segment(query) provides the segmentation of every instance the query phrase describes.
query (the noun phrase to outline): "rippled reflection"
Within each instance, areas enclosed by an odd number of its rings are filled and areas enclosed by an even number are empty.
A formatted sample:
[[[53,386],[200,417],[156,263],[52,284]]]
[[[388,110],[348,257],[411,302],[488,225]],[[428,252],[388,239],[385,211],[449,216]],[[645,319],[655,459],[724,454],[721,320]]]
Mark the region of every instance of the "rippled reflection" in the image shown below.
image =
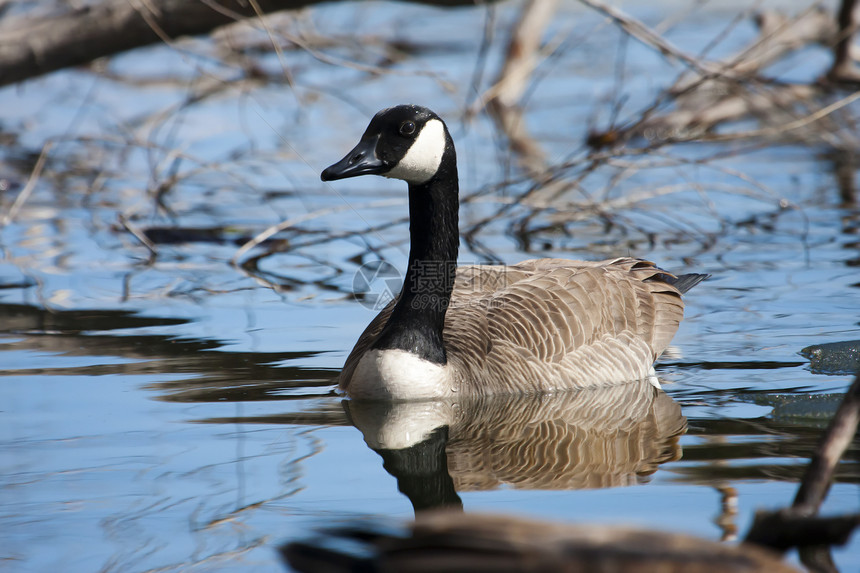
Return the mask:
[[[681,458],[678,438],[686,430],[686,421],[678,404],[664,392],[643,381],[636,383],[553,395],[489,398],[465,401],[448,400],[416,403],[382,403],[344,402],[351,420],[362,433],[367,444],[383,457],[385,469],[397,479],[400,490],[410,498],[415,509],[460,504],[456,492],[488,490],[506,486],[522,489],[576,489],[614,487],[638,483],[655,471],[660,464]]]
[[[151,384],[148,388],[158,390],[158,399],[175,402],[208,402],[266,400],[276,396],[284,398],[292,393],[298,393],[304,398],[314,394],[327,394],[333,374],[332,370],[285,366],[285,362],[314,356],[309,352],[216,352],[225,343],[209,338],[182,338],[169,334],[141,334],[140,329],[182,325],[188,320],[166,317],[148,317],[125,311],[95,309],[79,310],[57,310],[22,304],[0,304],[0,335],[6,335],[0,346],[3,352],[42,353],[64,358],[38,364],[31,358],[22,361],[21,368],[0,368],[0,376],[150,375],[159,374],[169,375],[171,380]],[[86,360],[72,360],[73,356]]]

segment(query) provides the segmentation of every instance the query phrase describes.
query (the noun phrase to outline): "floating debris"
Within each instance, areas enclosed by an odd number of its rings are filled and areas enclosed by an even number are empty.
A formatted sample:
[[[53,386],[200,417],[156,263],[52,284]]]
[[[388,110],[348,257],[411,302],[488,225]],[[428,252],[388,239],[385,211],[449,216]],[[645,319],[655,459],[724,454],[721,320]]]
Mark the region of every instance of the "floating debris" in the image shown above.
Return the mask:
[[[808,346],[798,353],[810,360],[810,370],[815,373],[833,375],[853,374],[860,371],[860,340],[855,340]]]

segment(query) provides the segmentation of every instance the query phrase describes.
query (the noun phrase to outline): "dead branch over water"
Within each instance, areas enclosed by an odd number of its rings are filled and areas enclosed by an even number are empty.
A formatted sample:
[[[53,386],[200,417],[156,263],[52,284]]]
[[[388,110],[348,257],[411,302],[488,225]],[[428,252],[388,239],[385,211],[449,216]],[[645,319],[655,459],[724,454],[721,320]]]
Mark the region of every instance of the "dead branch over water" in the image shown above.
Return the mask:
[[[860,88],[860,75],[854,61],[859,54],[852,53],[850,40],[856,29],[854,14],[855,0],[844,0],[838,20],[816,5],[792,18],[777,12],[765,12],[754,15],[761,34],[758,39],[735,55],[717,63],[685,53],[640,21],[599,0],[580,1],[613,21],[628,35],[670,60],[681,62],[688,70],[636,119],[623,126],[591,134],[589,144],[597,148],[616,145],[636,137],[644,137],[655,143],[689,141],[723,141],[768,138],[776,140],[822,140],[838,148],[842,144],[856,148],[859,142],[850,132],[825,121],[820,127],[811,124],[829,119],[832,114],[859,97],[856,92],[833,104],[820,104],[838,85]],[[511,34],[506,62],[494,87],[485,94],[491,112],[519,155],[524,168],[530,173],[545,173],[540,145],[529,137],[518,102],[540,55],[540,44],[534,40],[542,36],[555,6],[553,1],[531,0],[525,4],[521,17]],[[765,68],[810,45],[834,46],[834,64],[821,76],[827,83],[811,84],[785,84],[760,75]],[[715,135],[711,132],[716,126],[752,116],[766,125],[758,131]],[[665,112],[658,111],[671,103],[675,109]]]
[[[169,43],[183,36],[205,34],[219,27],[251,17],[259,17],[276,11],[297,10],[315,4],[319,0],[254,0],[249,2],[234,0],[104,0],[98,4],[66,9],[60,7],[56,13],[31,18],[24,16],[0,20],[0,87],[68,67],[86,64],[96,59],[159,42]],[[471,0],[400,0],[444,6],[474,5]]]
[[[561,163],[549,161],[542,143],[530,135],[524,98],[537,80],[534,72],[552,58],[560,43],[543,41],[557,5],[550,0],[528,0],[510,32],[505,51],[507,55],[495,81],[479,98],[502,134],[524,177],[532,182],[525,190],[504,200],[498,209],[462,230],[469,244],[486,225],[522,211],[509,230],[521,238],[546,225],[563,225],[590,216],[621,223],[618,213],[624,208],[643,207],[644,202],[659,195],[683,191],[690,186],[652,188],[607,201],[608,190],[637,171],[647,168],[652,157],[671,153],[661,149],[679,143],[708,142],[743,142],[751,147],[800,142],[855,153],[860,146],[854,115],[847,110],[860,96],[860,91],[853,91],[854,56],[844,40],[852,35],[856,26],[853,16],[854,0],[845,0],[838,19],[815,5],[791,17],[774,11],[755,14],[760,36],[736,54],[721,61],[707,61],[708,46],[697,56],[684,52],[643,23],[600,0],[581,0],[584,4],[607,18],[627,35],[672,62],[679,62],[686,70],[651,103],[625,120],[590,134],[586,148]],[[822,70],[822,81],[807,84],[788,84],[768,78],[763,71],[796,52],[814,45],[834,46],[834,62],[829,70]],[[595,173],[614,172],[609,187],[595,191],[589,181]],[[732,124],[745,119],[755,119],[760,127],[743,131],[732,129]],[[736,177],[753,186],[758,184],[736,171]],[[792,206],[779,198],[777,210]],[[546,222],[535,228],[536,219],[543,218]],[[480,191],[465,201],[480,199]],[[571,192],[579,193],[580,199],[570,199]],[[763,188],[764,198],[771,193]]]
[[[783,551],[792,547],[801,547],[800,558],[811,571],[835,571],[829,549],[832,544],[845,544],[860,523],[860,513],[830,517],[819,517],[818,512],[832,484],[837,465],[848,447],[856,437],[860,415],[860,373],[858,373],[829,425],[813,455],[791,507],[777,511],[758,511],[745,541]]]

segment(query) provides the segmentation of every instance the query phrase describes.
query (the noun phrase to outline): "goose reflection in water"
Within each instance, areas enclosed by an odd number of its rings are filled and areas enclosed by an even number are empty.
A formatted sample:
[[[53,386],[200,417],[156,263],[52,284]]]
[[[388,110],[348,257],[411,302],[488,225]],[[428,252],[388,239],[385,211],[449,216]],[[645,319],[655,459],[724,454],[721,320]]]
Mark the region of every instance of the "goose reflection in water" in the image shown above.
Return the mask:
[[[638,483],[654,472],[660,464],[681,458],[679,437],[687,428],[679,403],[646,380],[626,384],[557,394],[395,403],[345,401],[344,405],[352,423],[361,431],[368,446],[382,456],[385,469],[397,479],[398,487],[411,501],[415,511],[438,507],[463,507],[457,492],[487,490],[503,486],[524,489],[576,489],[614,487]]]

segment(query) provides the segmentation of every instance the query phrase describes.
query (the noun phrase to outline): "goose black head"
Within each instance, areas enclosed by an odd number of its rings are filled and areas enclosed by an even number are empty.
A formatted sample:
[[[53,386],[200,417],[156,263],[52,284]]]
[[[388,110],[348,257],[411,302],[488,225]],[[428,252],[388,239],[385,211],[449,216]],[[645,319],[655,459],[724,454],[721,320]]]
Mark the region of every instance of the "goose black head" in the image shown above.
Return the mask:
[[[450,137],[442,120],[432,110],[416,105],[399,105],[379,112],[374,116],[358,144],[341,160],[325,169],[320,176],[323,182],[369,174],[374,174],[403,180],[409,183],[421,184],[430,180],[437,172],[450,142]]]

